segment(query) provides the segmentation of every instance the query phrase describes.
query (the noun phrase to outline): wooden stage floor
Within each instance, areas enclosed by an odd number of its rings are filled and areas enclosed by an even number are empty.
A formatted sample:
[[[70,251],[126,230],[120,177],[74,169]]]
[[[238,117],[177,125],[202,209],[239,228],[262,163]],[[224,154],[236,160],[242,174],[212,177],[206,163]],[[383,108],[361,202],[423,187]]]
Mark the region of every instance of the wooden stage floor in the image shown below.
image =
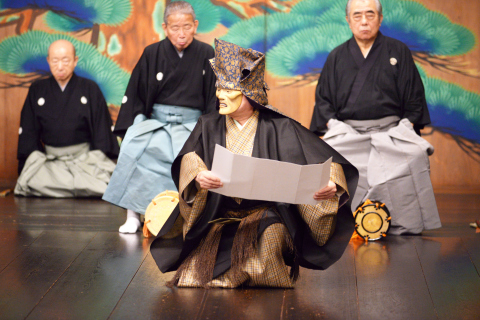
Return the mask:
[[[149,253],[149,241],[140,234],[122,235],[116,231],[125,218],[124,211],[98,199],[43,199],[7,197],[0,200],[0,319],[334,319],[480,319],[480,237],[468,223],[480,218],[480,195],[437,194],[437,201],[441,214],[443,229],[425,232],[420,236],[389,236],[381,241],[365,244],[351,242],[341,260],[326,271],[301,270],[300,277],[295,289],[169,289],[163,285],[173,274],[161,274]]]

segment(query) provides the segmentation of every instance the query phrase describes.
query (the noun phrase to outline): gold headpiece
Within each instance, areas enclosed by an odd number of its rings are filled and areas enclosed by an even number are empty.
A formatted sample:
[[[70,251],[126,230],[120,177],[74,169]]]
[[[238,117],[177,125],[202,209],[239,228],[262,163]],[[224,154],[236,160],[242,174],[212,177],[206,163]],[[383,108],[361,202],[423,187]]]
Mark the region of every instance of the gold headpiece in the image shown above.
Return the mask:
[[[216,87],[241,91],[244,95],[262,106],[268,106],[268,101],[266,90],[269,89],[264,80],[265,66],[265,54],[251,49],[245,49],[232,43],[221,40],[215,39],[215,58],[209,60],[212,68],[217,78]]]

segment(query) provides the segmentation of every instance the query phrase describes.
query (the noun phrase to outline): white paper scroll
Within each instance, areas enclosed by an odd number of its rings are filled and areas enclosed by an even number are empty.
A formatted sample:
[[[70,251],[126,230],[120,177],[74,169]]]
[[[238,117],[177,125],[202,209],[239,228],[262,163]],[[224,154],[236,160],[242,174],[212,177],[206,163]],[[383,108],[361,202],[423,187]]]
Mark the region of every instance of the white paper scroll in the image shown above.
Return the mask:
[[[305,204],[316,205],[319,201],[313,200],[313,194],[327,185],[330,178],[330,169],[332,157],[322,164],[306,165],[300,165],[268,159],[262,159],[234,154],[220,145],[216,145],[212,167],[212,173],[219,177],[223,183],[223,187],[209,190],[223,195],[254,200],[260,200],[291,203],[294,204]]]

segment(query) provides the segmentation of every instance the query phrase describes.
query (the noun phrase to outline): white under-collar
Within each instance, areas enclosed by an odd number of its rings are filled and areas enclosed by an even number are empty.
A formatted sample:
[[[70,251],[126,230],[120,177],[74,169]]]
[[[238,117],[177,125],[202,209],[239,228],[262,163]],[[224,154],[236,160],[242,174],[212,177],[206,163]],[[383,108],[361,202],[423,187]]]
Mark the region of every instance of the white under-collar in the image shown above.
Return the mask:
[[[367,57],[370,51],[373,46],[373,44],[372,44],[365,54],[364,57],[364,58],[368,58]]]
[[[175,47],[175,51],[176,50],[178,55],[179,55],[180,58],[182,58],[184,54],[184,50],[180,51],[178,51]]]
[[[60,84],[57,80],[57,83],[59,86],[62,92],[64,92],[65,89],[71,79],[69,79],[69,80],[64,86],[60,85]]]
[[[233,120],[237,127],[240,131],[245,127],[250,120],[250,117],[242,126],[237,120],[233,119]]]

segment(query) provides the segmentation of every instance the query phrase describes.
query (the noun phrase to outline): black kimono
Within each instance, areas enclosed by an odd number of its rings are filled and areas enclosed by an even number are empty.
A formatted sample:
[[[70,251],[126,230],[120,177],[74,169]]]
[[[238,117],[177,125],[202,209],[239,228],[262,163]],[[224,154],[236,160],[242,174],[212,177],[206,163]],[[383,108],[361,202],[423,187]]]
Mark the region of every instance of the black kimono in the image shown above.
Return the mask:
[[[21,121],[19,131],[18,150],[17,157],[19,161],[19,174],[27,158],[33,151],[44,151],[44,145],[56,147],[63,147],[89,142],[91,150],[99,150],[111,158],[117,158],[119,150],[118,142],[112,133],[112,122],[106,102],[100,89],[96,83],[88,79],[73,75],[63,92],[54,77],[34,82],[30,88],[21,113]]]
[[[419,233],[425,230],[437,228],[441,226],[430,177],[429,155],[433,154],[433,146],[420,136],[420,130],[430,122],[423,84],[408,47],[400,41],[384,36],[380,32],[365,59],[354,37],[333,50],[328,57],[319,80],[316,91],[316,103],[310,129],[319,135],[325,133],[323,140],[340,153],[358,169],[360,177],[356,194],[352,204],[354,210],[368,199],[385,203],[392,218],[389,234]]]
[[[63,92],[53,76],[47,79],[36,81],[31,86],[21,114],[18,147],[19,175],[14,191],[15,195],[51,197],[80,197],[101,196],[106,189],[111,175],[115,167],[115,163],[107,157],[116,158],[119,152],[118,142],[112,131],[112,121],[104,98],[98,86],[92,81],[73,74]]]
[[[312,119],[310,129],[319,135],[325,133],[327,123],[330,119],[345,120],[370,120],[383,118],[389,116],[397,116],[401,118],[407,118],[419,129],[430,123],[430,118],[426,103],[423,84],[408,47],[400,41],[383,35],[379,33],[367,57],[364,58],[354,37],[336,48],[329,55],[324,66],[316,88],[316,102]]]
[[[208,63],[208,59],[213,58],[214,52],[212,47],[194,39],[190,45],[182,51],[182,58],[167,37],[160,42],[147,46],[133,71],[122,102],[114,133],[124,138],[117,165],[103,199],[121,207],[143,214],[151,200],[160,192],[175,189],[170,175],[171,165],[190,133],[200,115],[215,109],[215,76]],[[147,189],[145,185],[152,185]]]
[[[114,133],[123,137],[127,129],[132,125],[135,118],[138,114],[142,114],[150,118],[154,104],[172,105],[199,109],[205,114],[215,109],[215,76],[207,61],[214,57],[214,51],[212,47],[195,39],[183,52],[182,58],[180,58],[177,51],[168,38],[159,42],[147,46],[134,69],[130,78],[115,127]]]
[[[333,233],[325,245],[319,246],[312,237],[309,227],[295,205],[243,199],[240,204],[232,198],[208,191],[204,210],[185,235],[170,239],[157,238],[151,245],[151,252],[162,273],[182,268],[182,264],[192,251],[199,247],[199,243],[206,242],[215,227],[209,222],[226,216],[230,212],[252,212],[263,206],[270,207],[265,212],[258,211],[258,228],[252,231],[260,237],[270,225],[276,224],[286,228],[287,237],[292,239],[292,251],[284,256],[286,264],[292,266],[292,278],[298,271],[298,266],[314,269],[326,269],[340,258],[348,243],[353,232],[353,217],[349,205],[341,206],[336,217]],[[253,142],[252,157],[271,159],[304,165],[322,163],[330,157],[343,168],[350,197],[354,195],[358,176],[357,170],[338,153],[298,123],[291,119],[265,108],[260,108],[257,126]],[[198,156],[209,171],[212,165],[215,145],[226,146],[226,117],[214,112],[200,118],[195,128],[172,166],[172,177],[179,188],[182,159],[190,155]],[[212,275],[214,280],[231,268],[237,230],[243,230],[244,223],[227,224],[222,231]],[[262,285],[275,286],[285,286],[281,284],[274,284],[268,281]],[[243,221],[252,218],[256,213],[250,213]],[[173,213],[168,222],[167,226],[176,218]],[[168,227],[163,228],[158,236],[163,235]],[[199,286],[194,282],[183,286]],[[229,285],[234,287],[239,283]],[[193,204],[194,211],[197,205]],[[270,274],[271,279],[276,277]],[[192,172],[191,168],[186,171]]]

